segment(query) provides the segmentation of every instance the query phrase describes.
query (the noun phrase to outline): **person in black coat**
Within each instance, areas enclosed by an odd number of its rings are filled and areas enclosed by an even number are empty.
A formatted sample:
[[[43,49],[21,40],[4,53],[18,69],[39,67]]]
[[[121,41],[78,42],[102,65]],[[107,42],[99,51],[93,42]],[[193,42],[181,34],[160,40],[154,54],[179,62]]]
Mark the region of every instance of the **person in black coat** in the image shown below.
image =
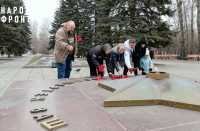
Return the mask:
[[[90,70],[90,75],[91,77],[95,77],[100,75],[102,76],[104,75],[104,71],[103,73],[102,68],[104,61],[105,60],[109,57],[110,57],[111,51],[112,53],[112,47],[108,44],[104,44],[106,45],[98,45],[94,47],[89,50],[87,56],[87,60]]]
[[[137,43],[135,50],[132,56],[133,61],[134,63],[134,67],[140,69],[141,69],[140,64],[140,60],[144,55],[145,57],[147,47],[146,44],[146,42],[145,41],[141,41]]]
[[[138,42],[136,47],[136,51],[138,54],[139,59],[141,59],[144,55],[145,57],[147,46],[147,45],[145,41],[142,41]]]

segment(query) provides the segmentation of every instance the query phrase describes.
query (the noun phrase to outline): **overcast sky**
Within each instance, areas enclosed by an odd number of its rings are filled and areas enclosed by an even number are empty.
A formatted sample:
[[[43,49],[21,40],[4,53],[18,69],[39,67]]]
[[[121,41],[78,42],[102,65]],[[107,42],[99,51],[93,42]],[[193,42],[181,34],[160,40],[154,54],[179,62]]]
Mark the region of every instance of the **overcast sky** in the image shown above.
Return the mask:
[[[27,15],[29,15],[31,22],[37,21],[37,22],[41,24],[45,19],[50,19],[48,20],[52,21],[54,17],[54,14],[56,10],[59,6],[59,0],[24,0],[27,12]]]

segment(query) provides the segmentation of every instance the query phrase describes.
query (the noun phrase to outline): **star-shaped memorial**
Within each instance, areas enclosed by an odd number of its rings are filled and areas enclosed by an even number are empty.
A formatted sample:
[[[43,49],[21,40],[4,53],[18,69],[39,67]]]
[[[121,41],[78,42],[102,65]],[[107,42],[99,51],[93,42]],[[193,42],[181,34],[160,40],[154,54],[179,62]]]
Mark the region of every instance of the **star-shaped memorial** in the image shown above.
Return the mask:
[[[171,77],[161,80],[157,80],[143,76],[140,76],[132,78],[112,81],[113,80],[107,81],[103,81],[99,83],[99,86],[103,88],[113,92],[113,94],[108,98],[104,101],[104,106],[107,107],[118,107],[135,106],[156,105],[162,105],[179,108],[192,110],[196,111],[200,111],[200,85],[188,79],[172,75],[169,76]]]

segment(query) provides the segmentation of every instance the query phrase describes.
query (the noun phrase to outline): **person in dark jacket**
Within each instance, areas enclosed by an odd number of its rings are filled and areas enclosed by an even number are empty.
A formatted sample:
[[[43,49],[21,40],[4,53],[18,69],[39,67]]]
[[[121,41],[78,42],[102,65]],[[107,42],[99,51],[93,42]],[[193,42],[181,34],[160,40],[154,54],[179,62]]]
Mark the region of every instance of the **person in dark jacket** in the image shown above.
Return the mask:
[[[143,41],[141,41],[137,43],[135,53],[135,57],[133,57],[133,61],[135,61],[136,65],[135,66],[139,69],[141,70],[142,69],[140,63],[141,58],[145,56],[147,48],[146,43],[146,42],[142,40]]]
[[[91,77],[102,76],[104,75],[103,68],[102,70],[103,66],[104,60],[106,60],[108,56],[109,58],[112,51],[112,47],[108,44],[104,44],[106,45],[98,45],[94,47],[89,50],[87,56],[87,60],[90,70],[90,75]]]
[[[115,70],[118,72],[120,72],[120,67],[124,67],[124,53],[125,49],[123,44],[118,44],[118,45],[112,48],[112,52],[110,57],[107,58],[109,59],[106,59],[107,70],[109,75],[113,75],[115,74]]]
[[[147,46],[147,45],[145,41],[141,41],[137,43],[136,47],[136,51],[138,55],[139,59],[141,59],[144,55],[145,57]]]

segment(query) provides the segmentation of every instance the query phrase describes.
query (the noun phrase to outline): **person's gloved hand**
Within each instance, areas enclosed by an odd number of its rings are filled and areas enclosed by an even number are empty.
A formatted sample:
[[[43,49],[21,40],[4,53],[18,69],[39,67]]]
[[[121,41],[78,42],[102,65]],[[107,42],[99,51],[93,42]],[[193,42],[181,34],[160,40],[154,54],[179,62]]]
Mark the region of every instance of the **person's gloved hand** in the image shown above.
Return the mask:
[[[129,68],[129,71],[132,75],[133,72],[137,70],[137,68]]]
[[[105,68],[103,64],[100,64],[98,68],[98,71],[102,73],[104,72],[104,68]]]
[[[102,80],[102,77],[101,76],[97,76],[96,79],[97,81]]]
[[[151,67],[149,70],[151,73],[153,71]]]
[[[130,75],[131,73],[132,75],[133,71],[129,69]]]

